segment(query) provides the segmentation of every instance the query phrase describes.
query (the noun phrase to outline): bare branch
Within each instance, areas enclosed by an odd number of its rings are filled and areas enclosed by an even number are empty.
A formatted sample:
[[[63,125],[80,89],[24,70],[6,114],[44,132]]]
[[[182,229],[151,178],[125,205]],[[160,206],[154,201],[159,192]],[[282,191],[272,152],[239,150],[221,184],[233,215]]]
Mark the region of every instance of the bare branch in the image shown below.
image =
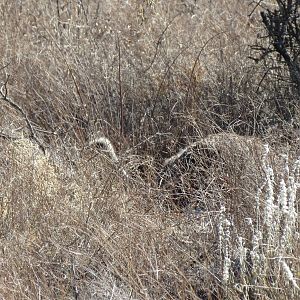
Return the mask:
[[[8,96],[8,92],[7,85],[9,78],[9,76],[8,75],[5,81],[2,85],[0,89],[0,95],[2,99],[3,100],[10,105],[13,109],[17,111],[22,115],[25,120],[28,130],[29,128],[30,135],[30,139],[31,139],[38,144],[39,147],[43,152],[45,155],[45,148],[36,136],[35,131],[25,111],[16,103],[11,99]]]

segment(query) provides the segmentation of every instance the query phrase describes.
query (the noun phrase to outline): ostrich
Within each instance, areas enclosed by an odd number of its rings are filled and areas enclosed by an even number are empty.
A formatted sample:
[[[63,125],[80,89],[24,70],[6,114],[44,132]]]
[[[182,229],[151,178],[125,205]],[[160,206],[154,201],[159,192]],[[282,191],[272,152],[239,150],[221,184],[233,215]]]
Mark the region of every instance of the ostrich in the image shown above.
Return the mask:
[[[119,161],[119,159],[117,155],[114,147],[110,140],[107,138],[102,136],[98,136],[90,140],[89,145],[90,146],[97,145],[95,146],[101,147],[102,150],[107,153],[109,157],[113,163],[118,163]]]
[[[90,140],[89,145],[89,146],[93,146],[94,145],[100,148],[103,152],[107,153],[107,155],[111,160],[114,165],[118,166],[120,165],[120,161],[117,155],[114,147],[111,141],[107,138],[99,134],[97,134]],[[123,174],[127,179],[128,177],[128,175],[126,171],[121,167],[121,170]]]
[[[264,176],[262,165],[263,156],[265,151],[263,142],[259,138],[242,136],[232,133],[221,133],[217,134],[212,134],[200,139],[195,142],[188,145],[164,161],[159,175],[158,182],[159,187],[169,191],[171,194],[171,198],[176,205],[186,207],[191,203],[203,198],[200,202],[206,200],[212,192],[220,191],[220,198],[226,197],[234,199],[241,198],[248,199],[250,192],[256,189],[262,183]]]

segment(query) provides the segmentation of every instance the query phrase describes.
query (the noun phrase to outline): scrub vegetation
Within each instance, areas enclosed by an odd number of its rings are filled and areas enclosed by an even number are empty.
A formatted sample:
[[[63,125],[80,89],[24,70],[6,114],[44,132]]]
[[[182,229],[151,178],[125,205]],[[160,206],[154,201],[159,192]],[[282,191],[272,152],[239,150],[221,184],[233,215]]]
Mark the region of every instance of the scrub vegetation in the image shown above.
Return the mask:
[[[300,299],[300,234],[299,227],[300,125],[299,1],[287,0],[164,0],[66,0],[20,1],[0,0],[0,7],[0,82],[0,299],[129,299],[200,299],[205,300],[234,299]]]

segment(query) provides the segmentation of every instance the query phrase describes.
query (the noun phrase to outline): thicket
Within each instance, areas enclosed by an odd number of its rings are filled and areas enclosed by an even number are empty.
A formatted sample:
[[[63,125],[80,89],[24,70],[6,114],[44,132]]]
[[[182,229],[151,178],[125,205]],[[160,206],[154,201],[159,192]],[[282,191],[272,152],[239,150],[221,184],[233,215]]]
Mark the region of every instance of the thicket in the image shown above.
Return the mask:
[[[140,0],[118,1],[73,0],[18,1],[0,0],[1,99],[0,104],[0,299],[297,299],[299,295],[299,85],[299,1],[197,0]],[[91,145],[96,136],[108,138],[115,147],[118,158],[111,160],[106,152]]]

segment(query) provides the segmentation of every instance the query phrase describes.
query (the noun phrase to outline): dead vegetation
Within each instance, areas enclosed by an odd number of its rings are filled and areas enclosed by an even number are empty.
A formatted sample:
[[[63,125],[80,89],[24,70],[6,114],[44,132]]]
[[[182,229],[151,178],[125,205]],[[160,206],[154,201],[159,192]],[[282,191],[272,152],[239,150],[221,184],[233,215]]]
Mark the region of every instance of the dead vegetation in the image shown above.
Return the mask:
[[[258,12],[274,2],[260,1],[258,8],[253,1],[226,0],[108,1],[4,1],[0,3],[1,45],[0,164],[0,299],[250,299],[297,299],[299,295],[299,116],[298,95],[289,83],[276,79],[275,68],[267,72],[268,66],[252,62],[250,46],[264,30]],[[285,109],[287,100],[293,103],[293,110]],[[282,75],[289,71],[281,68]]]

